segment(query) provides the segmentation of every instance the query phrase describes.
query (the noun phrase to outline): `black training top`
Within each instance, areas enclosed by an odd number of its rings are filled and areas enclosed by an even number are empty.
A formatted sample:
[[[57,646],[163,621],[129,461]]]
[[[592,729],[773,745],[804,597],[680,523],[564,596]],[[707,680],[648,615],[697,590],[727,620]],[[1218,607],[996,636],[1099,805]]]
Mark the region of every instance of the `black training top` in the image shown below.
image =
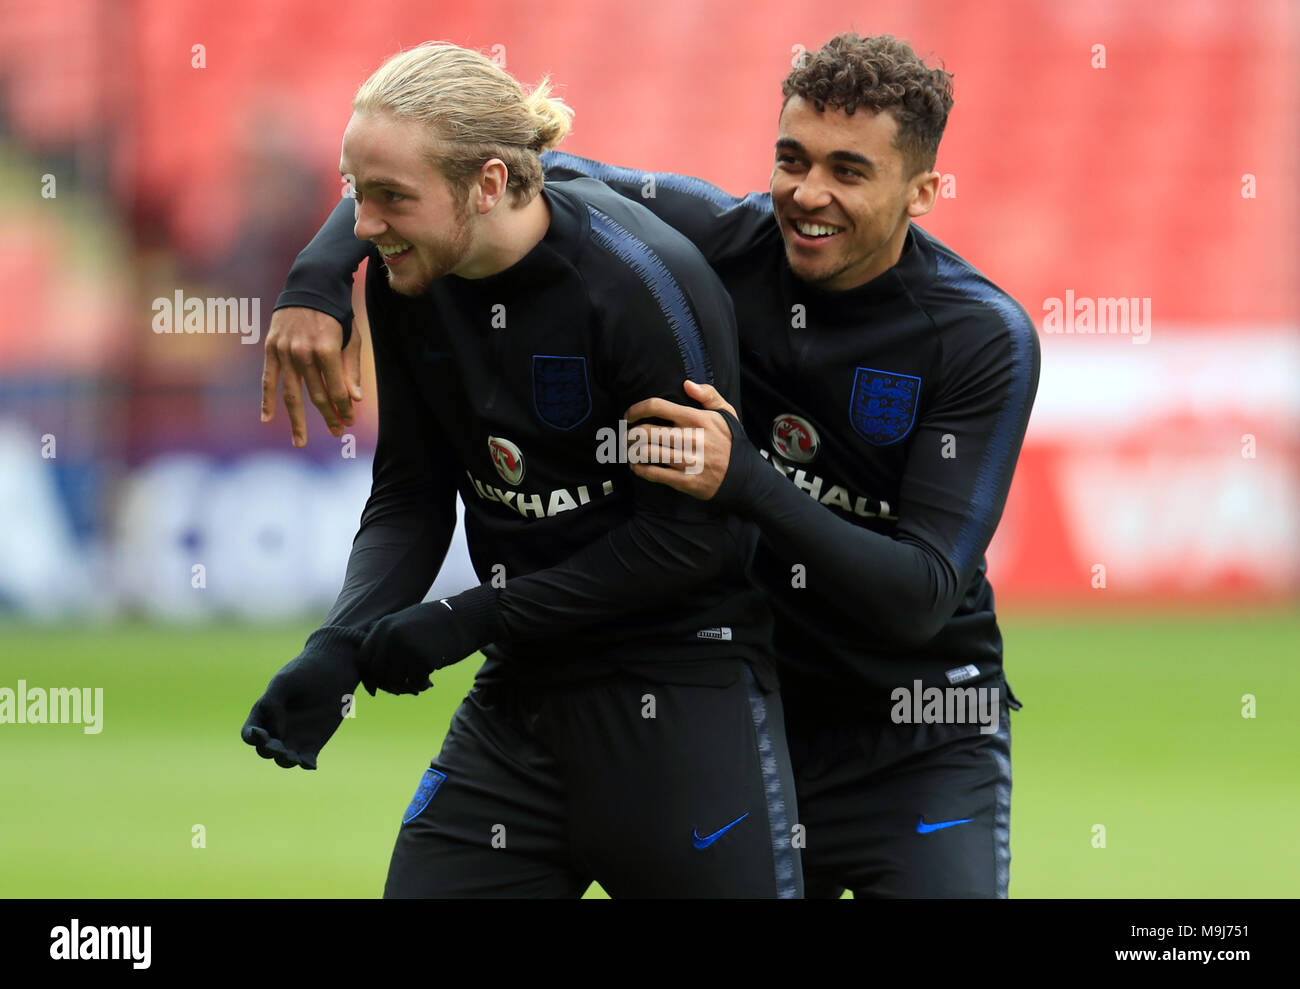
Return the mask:
[[[770,617],[747,573],[757,541],[756,528],[715,506],[635,478],[621,456],[619,419],[631,404],[650,395],[684,403],[683,380],[708,378],[734,401],[739,387],[732,303],[719,280],[685,237],[596,181],[582,179],[545,185],[551,220],[547,235],[522,260],[496,275],[479,279],[444,276],[417,298],[393,292],[376,249],[348,234],[349,265],[370,254],[366,294],[379,388],[379,432],[373,486],[351,554],[345,584],[325,624],[354,626],[421,600],[439,570],[455,526],[457,492],[464,502],[468,547],[479,579],[497,587],[505,638],[489,650],[485,675],[585,676],[617,666],[688,679],[712,676],[699,659],[744,656],[770,666]]]
[[[793,277],[767,193],[736,198],[697,178],[624,169],[552,151],[544,156],[549,180],[589,174],[644,205],[690,238],[717,272],[734,300],[740,336],[744,426],[753,445],[738,443],[718,501],[759,524],[763,537],[756,566],[776,616],[776,644],[788,714],[854,712],[885,718],[898,687],[968,685],[1001,679],[1002,645],[983,557],[1004,506],[1038,383],[1039,346],[1032,322],[1019,304],[933,236],[912,224],[899,263],[867,284],[845,292],[824,292]],[[359,261],[349,208],[340,207],[299,257],[277,306],[301,305],[327,312],[348,323],[351,273]]]

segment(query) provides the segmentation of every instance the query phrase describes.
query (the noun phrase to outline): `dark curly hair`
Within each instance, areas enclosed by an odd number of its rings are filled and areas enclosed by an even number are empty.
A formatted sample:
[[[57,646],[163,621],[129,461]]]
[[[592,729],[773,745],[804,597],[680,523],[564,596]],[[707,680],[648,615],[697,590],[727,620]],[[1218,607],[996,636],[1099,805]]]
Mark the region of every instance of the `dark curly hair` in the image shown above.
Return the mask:
[[[933,168],[952,102],[952,75],[941,68],[929,68],[908,44],[886,34],[864,38],[851,32],[835,36],[816,52],[808,55],[785,79],[782,86],[784,104],[793,96],[803,97],[820,113],[828,106],[853,114],[859,106],[873,113],[889,110],[899,125],[895,143],[912,175]]]

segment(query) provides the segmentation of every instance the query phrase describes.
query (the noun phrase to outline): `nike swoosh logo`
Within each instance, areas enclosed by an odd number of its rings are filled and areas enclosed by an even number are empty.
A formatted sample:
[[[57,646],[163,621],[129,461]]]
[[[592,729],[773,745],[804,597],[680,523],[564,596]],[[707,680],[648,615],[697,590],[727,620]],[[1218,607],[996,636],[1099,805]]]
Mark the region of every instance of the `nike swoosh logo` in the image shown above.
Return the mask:
[[[915,831],[919,834],[925,834],[963,824],[972,822],[974,819],[964,819],[941,822],[933,824],[926,824],[922,816],[919,820]]]
[[[707,848],[717,841],[722,835],[749,816],[748,811],[745,814],[725,826],[707,837],[700,837],[697,830],[693,830],[693,841],[695,849],[703,849]]]

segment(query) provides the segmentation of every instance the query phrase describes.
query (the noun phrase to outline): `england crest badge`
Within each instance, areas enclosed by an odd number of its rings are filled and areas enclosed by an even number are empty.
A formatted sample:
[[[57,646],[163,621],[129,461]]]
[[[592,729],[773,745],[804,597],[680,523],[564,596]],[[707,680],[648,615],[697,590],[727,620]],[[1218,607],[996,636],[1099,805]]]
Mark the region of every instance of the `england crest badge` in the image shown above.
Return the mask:
[[[855,431],[871,445],[884,446],[897,442],[908,435],[914,425],[921,383],[920,377],[868,368],[858,367],[856,373],[850,404],[850,420]]]

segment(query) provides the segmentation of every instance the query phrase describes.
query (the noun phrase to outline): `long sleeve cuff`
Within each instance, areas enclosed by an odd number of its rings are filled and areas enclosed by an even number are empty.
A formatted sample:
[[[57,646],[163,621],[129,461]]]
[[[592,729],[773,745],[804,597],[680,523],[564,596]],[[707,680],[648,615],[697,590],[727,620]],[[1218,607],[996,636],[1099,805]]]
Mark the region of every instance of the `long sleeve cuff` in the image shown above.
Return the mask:
[[[765,480],[760,471],[772,471],[771,465],[761,457],[757,449],[748,439],[740,423],[729,413],[719,410],[732,432],[732,447],[727,471],[721,484],[711,500],[719,507],[747,518],[761,480]]]
[[[328,652],[344,649],[357,649],[365,637],[364,630],[343,626],[324,626],[312,633],[306,641],[303,652]]]
[[[499,601],[500,591],[489,584],[483,584],[446,599],[447,604],[473,640],[472,651],[502,638],[506,632],[500,614]]]

